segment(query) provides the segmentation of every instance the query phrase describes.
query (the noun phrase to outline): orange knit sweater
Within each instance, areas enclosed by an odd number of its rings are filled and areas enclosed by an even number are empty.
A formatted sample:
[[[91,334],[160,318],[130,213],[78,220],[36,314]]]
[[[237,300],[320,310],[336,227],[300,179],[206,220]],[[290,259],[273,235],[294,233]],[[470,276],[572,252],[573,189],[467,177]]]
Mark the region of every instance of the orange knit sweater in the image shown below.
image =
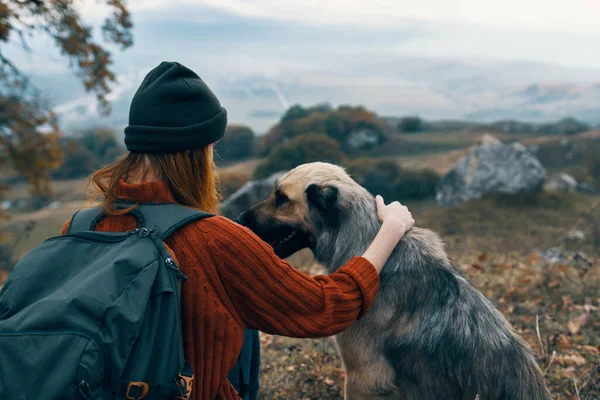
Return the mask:
[[[195,376],[192,400],[213,399],[218,395],[222,400],[240,399],[226,377],[239,355],[243,342],[243,328],[250,328],[273,334],[302,338],[330,336],[345,330],[358,318],[365,314],[374,300],[379,286],[379,276],[370,262],[363,257],[354,257],[334,274],[311,277],[298,271],[277,257],[270,247],[249,230],[223,217],[215,216],[191,223],[170,236],[165,242],[174,252],[180,268],[189,278],[189,282],[182,285],[182,324],[185,356],[194,369]],[[176,202],[165,183],[155,182],[128,184],[121,182],[120,196],[143,202]],[[96,228],[102,231],[125,231],[135,228],[135,220],[131,215],[106,217]],[[62,228],[65,234],[69,222]]]

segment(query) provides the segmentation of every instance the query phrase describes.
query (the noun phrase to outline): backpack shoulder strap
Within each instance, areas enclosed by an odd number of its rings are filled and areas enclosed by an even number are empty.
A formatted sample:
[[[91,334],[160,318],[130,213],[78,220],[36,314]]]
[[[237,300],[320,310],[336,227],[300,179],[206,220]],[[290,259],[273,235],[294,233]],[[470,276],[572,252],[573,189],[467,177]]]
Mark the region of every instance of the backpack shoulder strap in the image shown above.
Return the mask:
[[[140,227],[144,227],[150,229],[156,227],[159,235],[163,241],[174,232],[190,222],[213,216],[212,215],[190,207],[172,203],[140,203],[132,212],[139,212],[140,216]]]
[[[70,221],[67,233],[71,233],[94,230],[95,227],[99,220],[103,218],[104,214],[102,207],[95,207],[93,208],[89,208],[78,210],[72,217]]]
[[[139,205],[130,212],[138,221],[138,227],[151,229],[156,227],[159,235],[163,241],[174,232],[178,229],[191,222],[208,217],[213,215],[196,209],[173,203],[139,203]],[[74,214],[69,225],[68,233],[94,230],[96,225],[106,216],[101,206],[80,210]],[[118,201],[117,208],[126,208],[136,203],[125,201]]]

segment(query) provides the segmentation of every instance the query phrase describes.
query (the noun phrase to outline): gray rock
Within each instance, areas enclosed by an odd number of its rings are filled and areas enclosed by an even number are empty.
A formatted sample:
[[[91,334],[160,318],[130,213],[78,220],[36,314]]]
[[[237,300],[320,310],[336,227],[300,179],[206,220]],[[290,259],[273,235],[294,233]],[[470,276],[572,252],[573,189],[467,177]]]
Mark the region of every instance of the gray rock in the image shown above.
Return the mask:
[[[563,240],[570,242],[579,242],[584,241],[586,237],[584,232],[580,231],[582,230],[577,230],[573,229],[567,233],[563,236]]]
[[[471,147],[467,155],[457,162],[453,167],[442,179],[437,189],[436,199],[440,206],[452,206],[468,201],[478,199],[488,194],[504,194],[513,195],[525,193],[535,193],[541,190],[546,178],[546,171],[534,155],[529,152],[526,147],[519,143],[505,145],[492,135],[486,134],[481,139],[479,143]]]
[[[286,172],[279,172],[273,174],[265,179],[248,182],[221,203],[221,211],[224,216],[233,220],[236,220],[239,215],[250,207],[268,197],[272,190],[278,178],[282,176]]]
[[[561,249],[558,247],[554,247],[540,253],[541,256],[547,261],[551,263],[567,263],[570,261],[563,254]]]
[[[570,175],[566,173],[562,172],[553,177],[546,185],[546,189],[554,191],[567,192],[574,191],[577,187],[577,182],[575,178]]]
[[[348,136],[347,143],[352,149],[357,150],[364,149],[364,148],[379,144],[381,140],[381,135],[374,130],[366,128],[356,130],[352,131]]]

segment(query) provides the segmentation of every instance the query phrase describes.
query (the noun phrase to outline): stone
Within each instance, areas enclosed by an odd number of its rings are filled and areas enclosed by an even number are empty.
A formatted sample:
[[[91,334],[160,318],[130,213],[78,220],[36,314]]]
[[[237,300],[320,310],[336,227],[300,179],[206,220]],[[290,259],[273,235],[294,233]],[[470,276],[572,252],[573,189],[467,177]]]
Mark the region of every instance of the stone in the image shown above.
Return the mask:
[[[268,197],[272,190],[278,178],[284,175],[286,172],[277,172],[264,179],[248,182],[221,203],[221,211],[224,216],[235,221],[240,214],[252,206]]]
[[[547,261],[551,263],[568,263],[569,261],[563,254],[561,248],[557,247],[553,247],[539,254]]]
[[[355,130],[349,133],[347,143],[353,150],[359,150],[371,147],[380,143],[381,139],[381,135],[376,130],[365,128]]]
[[[581,242],[585,240],[586,236],[584,232],[580,230],[573,229],[565,234],[563,237],[564,240],[570,242]]]
[[[561,172],[553,177],[546,185],[545,188],[548,190],[562,192],[567,192],[574,191],[577,187],[577,183],[576,179],[567,173]]]
[[[443,207],[457,205],[464,202],[479,199],[486,195],[493,194],[515,195],[520,194],[537,193],[541,190],[546,179],[546,171],[537,158],[523,145],[519,143],[514,143],[506,145],[492,135],[486,134],[473,146],[469,150],[468,154],[456,163],[451,169],[441,180],[437,190],[436,198],[439,205]]]
[[[577,264],[582,264],[588,267],[589,267],[593,266],[593,262],[587,258],[586,254],[582,252],[575,252],[572,257],[573,262]]]

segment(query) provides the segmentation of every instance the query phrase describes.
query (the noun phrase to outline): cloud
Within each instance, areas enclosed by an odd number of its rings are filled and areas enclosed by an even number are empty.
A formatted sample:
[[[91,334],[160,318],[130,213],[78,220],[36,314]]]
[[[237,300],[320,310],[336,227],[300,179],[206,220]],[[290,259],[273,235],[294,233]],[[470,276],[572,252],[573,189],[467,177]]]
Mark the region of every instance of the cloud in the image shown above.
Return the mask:
[[[182,10],[190,6],[198,6],[210,8],[245,17],[300,22],[324,25],[349,24],[375,27],[392,26],[406,20],[419,20],[423,21],[467,23],[500,27],[515,27],[538,30],[600,34],[600,26],[598,19],[600,4],[597,0],[453,0],[329,0],[185,0],[129,0],[129,8],[135,14],[156,11]],[[84,16],[99,18],[106,15],[107,7],[94,0],[78,0],[79,7]],[[192,19],[199,16],[189,13],[181,13],[182,19]]]
[[[407,19],[415,19],[429,21],[465,22],[486,25],[600,34],[600,26],[598,19],[600,4],[597,0],[573,0],[569,1],[557,0],[423,0],[419,1],[409,0],[333,0],[329,1],[315,0],[188,0],[176,0],[166,4],[189,4],[209,6],[247,17],[254,17],[307,22],[330,25],[335,24],[353,24],[373,26],[392,25]]]

